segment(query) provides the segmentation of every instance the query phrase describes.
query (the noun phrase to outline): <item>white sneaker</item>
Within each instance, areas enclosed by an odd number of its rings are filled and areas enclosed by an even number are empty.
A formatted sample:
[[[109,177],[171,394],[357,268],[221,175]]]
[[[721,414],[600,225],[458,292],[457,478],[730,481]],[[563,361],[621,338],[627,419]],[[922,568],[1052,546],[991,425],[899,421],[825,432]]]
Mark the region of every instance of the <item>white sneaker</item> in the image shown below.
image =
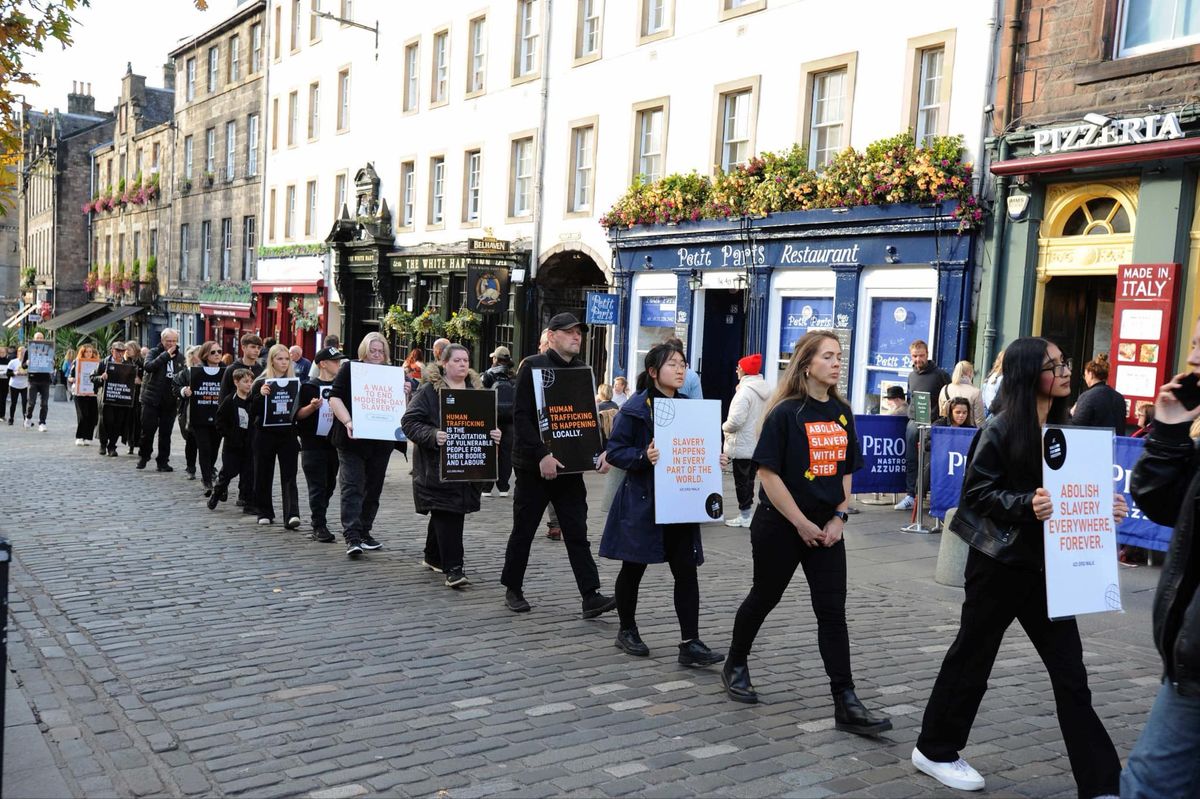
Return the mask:
[[[80,447],[78,446],[83,446],[83,440],[79,438],[75,439],[75,446]]]
[[[502,498],[506,498],[510,495],[508,491],[501,491],[498,493],[498,497]]]
[[[23,422],[23,426],[28,429],[28,428],[32,428],[32,421],[28,419],[24,419]]]
[[[954,789],[968,791],[976,791],[983,790],[985,786],[984,778],[962,758],[950,763],[933,762],[914,747],[911,757],[912,764],[920,771],[932,777],[944,785]]]
[[[498,494],[498,490],[494,487],[489,491],[484,493],[483,496],[489,498],[497,498]]]
[[[914,497],[906,495],[903,499],[894,505],[894,510],[909,510],[913,508],[915,503]]]
[[[750,526],[750,517],[746,517],[739,515],[726,520],[725,521],[725,525],[729,527],[738,527],[745,528]]]
[[[92,443],[92,441],[87,439],[83,439],[82,441],[82,445],[85,446],[90,446]]]
[[[44,423],[38,425],[38,431],[43,433],[47,431],[47,427]]]
[[[273,522],[271,519],[264,517],[258,518],[257,523],[259,525],[269,525]]]

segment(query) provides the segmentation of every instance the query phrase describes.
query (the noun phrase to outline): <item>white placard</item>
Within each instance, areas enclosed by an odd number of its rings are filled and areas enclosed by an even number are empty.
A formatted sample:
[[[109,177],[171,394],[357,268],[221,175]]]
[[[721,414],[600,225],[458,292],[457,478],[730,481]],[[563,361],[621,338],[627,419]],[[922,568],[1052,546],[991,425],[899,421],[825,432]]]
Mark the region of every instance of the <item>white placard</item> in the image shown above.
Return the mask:
[[[1163,311],[1159,309],[1125,309],[1121,315],[1119,338],[1126,339],[1156,340],[1161,337],[1163,320]]]
[[[401,439],[400,423],[406,407],[404,371],[402,367],[353,361],[350,366],[353,433],[355,439],[396,441]]]
[[[321,386],[318,392],[319,396],[323,401],[317,412],[318,416],[317,420],[316,433],[317,436],[328,436],[331,429],[334,416],[329,400],[331,390],[331,386]]]
[[[1158,371],[1156,367],[1150,366],[1137,366],[1118,364],[1116,369],[1115,390],[1126,396],[1145,397],[1152,397],[1157,395],[1158,381]]]
[[[722,441],[720,424],[721,414],[720,400],[677,400],[659,397],[652,400],[655,444],[661,455],[654,469],[655,521],[660,524],[713,522],[724,516],[722,474],[720,464]]]
[[[1044,524],[1045,577],[1048,614],[1051,619],[1090,613],[1122,610],[1118,573],[1116,532],[1113,520],[1113,434],[1111,430],[1094,428],[1047,427],[1043,431],[1043,485],[1050,494],[1054,512]]]

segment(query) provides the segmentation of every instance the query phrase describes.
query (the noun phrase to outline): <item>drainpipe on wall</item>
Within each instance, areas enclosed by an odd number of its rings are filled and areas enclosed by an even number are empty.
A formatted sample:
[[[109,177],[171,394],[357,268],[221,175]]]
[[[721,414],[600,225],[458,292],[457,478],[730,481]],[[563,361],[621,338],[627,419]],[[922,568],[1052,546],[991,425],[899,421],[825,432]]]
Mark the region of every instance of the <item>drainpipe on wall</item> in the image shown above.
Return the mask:
[[[531,244],[530,280],[536,276],[538,266],[542,235],[546,137],[548,121],[551,31],[552,27],[553,0],[545,0],[543,16],[543,39],[544,43],[541,64],[540,114],[537,136],[533,230]]]

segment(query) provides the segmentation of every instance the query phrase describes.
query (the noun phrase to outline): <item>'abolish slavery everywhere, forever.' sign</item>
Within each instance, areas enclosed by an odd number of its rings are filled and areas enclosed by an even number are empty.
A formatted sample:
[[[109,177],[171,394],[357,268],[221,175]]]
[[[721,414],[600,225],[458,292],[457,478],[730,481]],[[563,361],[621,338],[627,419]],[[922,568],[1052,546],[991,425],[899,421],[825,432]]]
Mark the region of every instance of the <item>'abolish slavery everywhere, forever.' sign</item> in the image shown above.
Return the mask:
[[[406,407],[404,371],[402,367],[353,361],[350,365],[351,376],[352,414],[354,439],[395,441],[404,440],[399,424]]]
[[[1049,492],[1053,505],[1052,516],[1044,522],[1045,571],[1048,615],[1051,619],[1090,613],[1122,610],[1118,578],[1117,546],[1113,514],[1114,492],[1110,469],[1113,447],[1112,430],[1091,428],[1048,427],[1043,430],[1043,487]]]
[[[555,458],[563,465],[559,473],[581,473],[595,470],[603,448],[596,407],[594,377],[591,369],[584,367],[533,368],[532,376],[539,427],[543,440]]]
[[[652,402],[655,444],[661,455],[654,469],[655,520],[657,524],[695,523],[710,522],[723,517],[722,472],[720,467],[721,437],[721,409],[719,400],[677,400],[658,396]]]
[[[440,479],[446,482],[495,482],[498,473],[497,446],[491,437],[491,431],[497,428],[497,393],[483,389],[452,389],[444,388],[439,391],[440,409],[442,429],[447,435],[445,443],[440,449]]]

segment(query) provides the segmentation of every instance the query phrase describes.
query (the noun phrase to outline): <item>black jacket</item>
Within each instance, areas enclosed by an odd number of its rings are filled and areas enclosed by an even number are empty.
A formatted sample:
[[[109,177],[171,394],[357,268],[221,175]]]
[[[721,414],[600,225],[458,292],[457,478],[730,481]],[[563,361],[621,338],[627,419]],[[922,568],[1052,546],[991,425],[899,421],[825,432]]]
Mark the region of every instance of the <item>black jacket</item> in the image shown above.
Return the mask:
[[[907,380],[908,386],[908,399],[909,403],[908,418],[913,419],[915,412],[915,404],[913,400],[913,393],[920,391],[927,392],[930,396],[931,422],[941,418],[940,410],[939,395],[942,389],[951,383],[950,375],[944,370],[932,362],[928,362],[925,371],[912,370]]]
[[[185,368],[186,360],[179,346],[172,357],[161,345],[151,350],[142,369],[142,383],[141,400],[143,406],[162,407],[175,411],[174,400],[171,387],[172,378]]]
[[[1071,420],[1071,425],[1078,426],[1111,428],[1118,435],[1125,435],[1126,401],[1122,395],[1106,383],[1099,383],[1081,393],[1075,405]]]
[[[1189,423],[1168,425],[1156,422],[1146,441],[1144,452],[1133,470],[1130,488],[1134,500],[1144,514],[1158,524],[1175,528],[1158,584],[1153,607],[1153,637],[1163,662],[1166,676],[1183,696],[1200,697],[1200,554],[1195,534],[1196,513],[1200,498],[1200,456],[1196,442],[1188,437]]]
[[[240,398],[236,392],[221,400],[216,417],[216,426],[223,438],[226,447],[244,447],[249,443],[250,435],[249,421],[253,400],[252,395],[244,399]],[[239,409],[245,412],[247,427],[242,427],[240,418]]]
[[[513,414],[514,422],[513,464],[518,469],[537,471],[542,458],[551,453],[549,447],[544,443],[539,427],[532,378],[533,368],[587,367],[586,363],[577,356],[567,362],[551,348],[546,353],[530,356],[523,361],[517,376]]]
[[[415,510],[420,514],[426,514],[433,510],[464,514],[476,512],[480,509],[481,484],[471,482],[443,482],[440,478],[440,448],[436,441],[436,433],[441,427],[438,381],[425,383],[411,399],[402,418],[401,425],[406,437],[415,444],[412,481]],[[478,376],[473,375],[466,380],[466,388],[479,388]]]

